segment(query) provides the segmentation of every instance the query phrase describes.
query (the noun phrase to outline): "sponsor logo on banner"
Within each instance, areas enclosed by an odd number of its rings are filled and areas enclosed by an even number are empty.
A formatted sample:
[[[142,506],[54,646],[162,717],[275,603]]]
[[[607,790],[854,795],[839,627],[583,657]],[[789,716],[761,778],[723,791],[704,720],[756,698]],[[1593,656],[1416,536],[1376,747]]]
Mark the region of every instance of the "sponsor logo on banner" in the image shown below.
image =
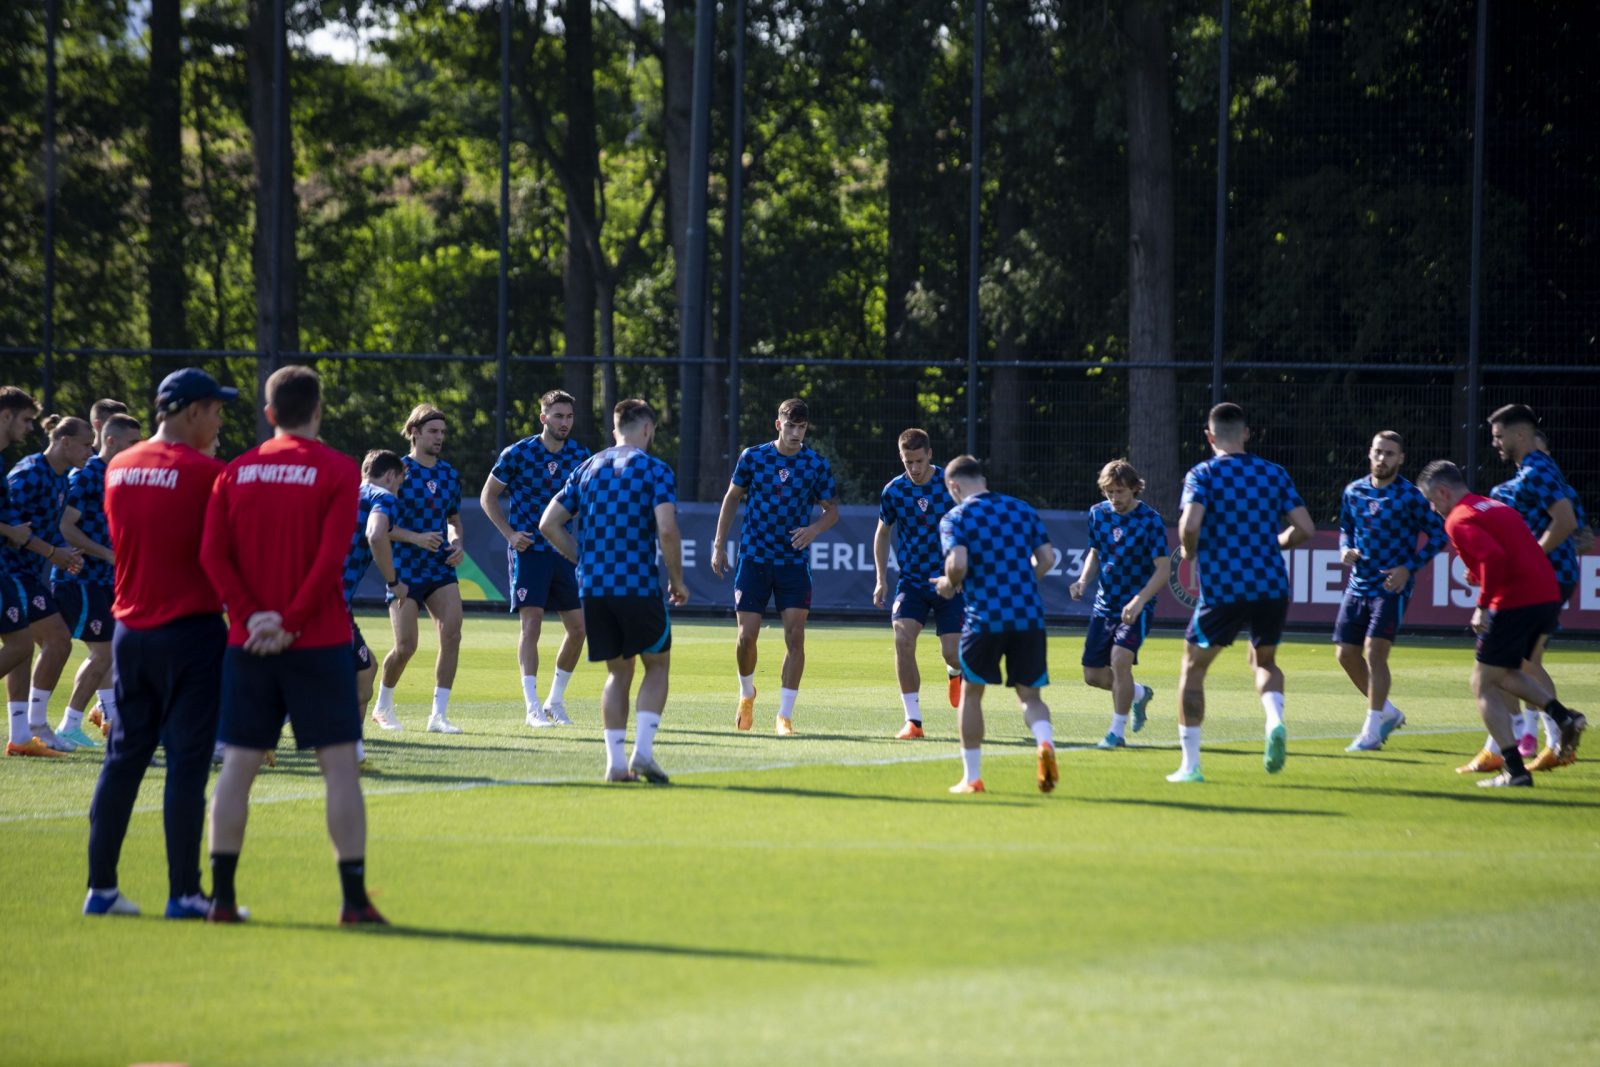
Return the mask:
[[[1193,610],[1198,604],[1200,588],[1195,562],[1191,560],[1181,559],[1179,550],[1175,548],[1171,554],[1171,568],[1169,582],[1169,590],[1177,602],[1186,609]]]

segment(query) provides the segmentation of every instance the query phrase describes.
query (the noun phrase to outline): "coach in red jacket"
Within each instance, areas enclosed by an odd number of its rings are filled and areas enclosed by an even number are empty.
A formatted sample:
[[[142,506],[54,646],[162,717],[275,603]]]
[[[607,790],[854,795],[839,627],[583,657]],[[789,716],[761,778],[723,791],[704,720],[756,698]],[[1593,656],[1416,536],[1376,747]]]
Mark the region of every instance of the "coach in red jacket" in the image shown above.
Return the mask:
[[[1566,758],[1574,754],[1587,723],[1585,716],[1568,708],[1520,668],[1543,636],[1554,631],[1562,599],[1551,564],[1517,511],[1497,501],[1470,493],[1460,470],[1450,461],[1438,460],[1424,468],[1416,483],[1436,512],[1445,518],[1446,533],[1480,593],[1470,625],[1478,635],[1473,685],[1483,722],[1501,748],[1506,765],[1501,773],[1478,784],[1485,787],[1530,786],[1534,783],[1518,751],[1508,711],[1507,696],[1519,698],[1530,707],[1540,707],[1555,720],[1560,731],[1560,754]]]

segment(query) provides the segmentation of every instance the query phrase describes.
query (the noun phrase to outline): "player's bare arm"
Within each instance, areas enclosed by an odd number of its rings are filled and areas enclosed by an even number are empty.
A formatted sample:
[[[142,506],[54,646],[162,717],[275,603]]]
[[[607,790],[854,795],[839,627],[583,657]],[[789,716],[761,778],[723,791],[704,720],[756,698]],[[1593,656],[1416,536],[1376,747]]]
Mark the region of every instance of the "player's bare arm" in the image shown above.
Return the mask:
[[[578,547],[574,538],[566,528],[566,524],[572,517],[572,513],[557,499],[552,499],[541,517],[539,526],[540,532],[558,553],[569,562],[578,563]]]
[[[950,599],[960,592],[968,571],[968,554],[965,546],[959,545],[952,548],[946,556],[944,572],[935,582],[935,591],[945,599]]]
[[[683,576],[681,547],[682,539],[677,520],[675,504],[663,503],[654,508],[658,541],[668,574],[668,600],[674,606],[681,606],[689,600],[689,594]]]
[[[1197,558],[1201,532],[1205,511],[1205,505],[1196,503],[1191,503],[1184,506],[1180,516],[1178,534],[1181,559],[1192,560]]]
[[[76,549],[52,545],[41,537],[31,536],[20,547],[38,554],[51,564],[74,574],[80,573],[83,565],[82,553]]]
[[[1288,525],[1279,533],[1278,540],[1280,547],[1286,550],[1308,541],[1314,536],[1315,528],[1306,507],[1300,506],[1291,510],[1288,514]]]
[[[725,546],[737,510],[747,494],[744,489],[731,482],[720,507],[711,559],[711,568],[714,575],[719,578],[725,577],[730,569]]]
[[[1073,600],[1081,599],[1086,589],[1095,583],[1098,577],[1100,563],[1097,549],[1091,548],[1087,552],[1082,565],[1079,579],[1070,585],[1069,592]]]
[[[804,550],[818,537],[837,523],[839,518],[839,512],[836,498],[819,502],[822,514],[817,521],[809,525],[790,531],[790,541],[794,548]]]
[[[449,552],[444,563],[451,567],[457,567],[465,557],[463,525],[460,514],[456,513],[447,517],[447,525],[450,531],[449,544]]]
[[[1046,542],[1034,547],[1031,556],[1035,580],[1042,582],[1057,560],[1057,554],[1053,546]]]
[[[1168,583],[1170,578],[1171,562],[1169,557],[1164,554],[1156,560],[1151,577],[1136,595],[1128,601],[1121,611],[1121,619],[1125,624],[1132,625],[1136,622],[1144,609]]]
[[[528,533],[513,529],[506,517],[500,499],[509,487],[491,474],[486,480],[480,494],[479,501],[484,513],[513,550],[520,552],[526,549],[533,543]]]
[[[430,553],[436,550],[444,541],[444,536],[437,532],[420,533],[397,527],[391,527],[388,534],[388,540],[392,543],[408,544]]]
[[[0,523],[0,535],[15,547],[20,549],[32,539],[31,523],[24,523],[15,525]]]
[[[1548,555],[1555,551],[1577,531],[1578,526],[1574,509],[1570,499],[1563,497],[1551,505],[1547,510],[1551,520],[1550,525],[1539,539],[1540,548]]]
[[[84,555],[101,560],[110,565],[114,565],[114,555],[111,549],[94,541],[81,531],[80,524],[83,513],[74,507],[66,506],[63,511],[60,527],[61,534],[71,547],[78,549]]]
[[[873,594],[873,605],[878,608],[884,607],[887,601],[887,569],[891,538],[891,528],[880,519],[877,524],[873,545],[875,572],[875,584]]]
[[[394,564],[392,542],[395,533],[408,533],[408,531],[391,529],[388,517],[375,509],[368,517],[365,533],[373,556],[373,562],[386,585],[397,600],[405,599],[409,591],[408,584],[398,580],[398,573]]]

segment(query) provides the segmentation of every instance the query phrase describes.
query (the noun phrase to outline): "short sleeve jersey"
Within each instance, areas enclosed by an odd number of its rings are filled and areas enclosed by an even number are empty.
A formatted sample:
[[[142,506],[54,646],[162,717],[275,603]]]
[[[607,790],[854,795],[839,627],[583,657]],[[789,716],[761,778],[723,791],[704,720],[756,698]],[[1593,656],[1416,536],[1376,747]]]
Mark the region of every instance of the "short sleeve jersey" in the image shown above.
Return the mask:
[[[1340,547],[1358,549],[1360,557],[1350,569],[1347,592],[1363,598],[1383,594],[1384,572],[1404,565],[1412,576],[1403,592],[1407,597],[1412,593],[1416,573],[1436,556],[1447,543],[1443,522],[1414,484],[1399,476],[1383,487],[1375,486],[1369,476],[1352,481],[1343,492],[1340,515]]]
[[[676,503],[675,475],[667,464],[637,448],[624,445],[601,450],[576,470],[556,497],[573,516],[580,516],[578,579],[581,597],[660,597],[661,588],[657,558],[656,506]]]
[[[932,465],[930,480],[919,487],[904,473],[888,482],[882,490],[879,513],[880,522],[893,530],[895,554],[901,580],[925,583],[941,574],[943,556],[939,542],[939,522],[955,505],[944,483],[942,467]]]
[[[112,547],[109,528],[104,509],[105,461],[97,454],[91,456],[84,466],[71,472],[68,477],[66,506],[79,512],[78,529],[92,541],[107,548]],[[58,567],[51,568],[51,582],[75,581],[87,584],[110,586],[115,582],[112,564],[85,554],[81,571],[76,576]]]
[[[837,493],[828,461],[813,449],[804,446],[793,456],[782,455],[773,442],[745,449],[740,455],[731,479],[733,484],[747,491],[739,544],[741,558],[760,563],[803,563],[807,552],[793,547],[789,531],[810,524],[813,504],[832,499]]]
[[[396,577],[410,585],[444,582],[455,576],[455,570],[445,562],[449,555],[447,519],[460,512],[461,484],[459,473],[447,462],[439,460],[431,467],[424,466],[408,454],[402,458],[407,474],[397,494],[398,514],[395,525],[418,534],[437,533],[446,539],[431,554],[411,544],[395,544]]]
[[[1521,516],[1537,541],[1551,525],[1549,508],[1561,499],[1573,499],[1576,513],[1575,496],[1555,461],[1548,453],[1536,450],[1525,456],[1511,479],[1492,490],[1492,497],[1513,507]],[[1563,588],[1577,584],[1579,577],[1579,566],[1574,542],[1570,537],[1548,555],[1558,582]]]
[[[538,524],[547,505],[563,487],[576,469],[592,455],[591,451],[570,437],[559,451],[553,452],[546,448],[541,435],[533,435],[505,447],[490,474],[508,488],[504,495],[506,518],[514,530],[527,532],[532,540],[527,551],[554,552],[553,548],[538,530]]]
[[[138,629],[150,629],[189,615],[222,613],[222,598],[200,564],[205,518],[214,483],[227,465],[184,444],[170,444],[159,439],[143,441],[119,453],[107,464],[105,506],[112,538],[116,546],[114,615],[122,624]]]
[[[385,515],[389,521],[391,529],[397,527],[398,502],[395,496],[379,486],[363,482],[358,492],[357,505],[357,523],[343,570],[343,590],[346,604],[351,606],[357,587],[374,558],[366,533],[369,518],[373,511]]]
[[[974,633],[996,633],[1044,628],[1045,623],[1042,600],[1031,560],[1033,549],[1050,542],[1040,516],[1030,505],[1018,499],[987,491],[955,506],[940,521],[941,549],[947,554],[959,545],[967,549],[968,569],[963,585],[965,607],[964,630]]]
[[[6,475],[10,507],[16,524],[31,524],[32,535],[56,547],[65,545],[59,527],[67,496],[68,476],[65,472],[57,475],[42,453],[34,453],[17,462]],[[6,542],[5,557],[8,571],[12,576],[42,579],[45,575],[46,564],[43,556],[26,547],[19,548]]]
[[[1109,502],[1102,501],[1090,509],[1088,523],[1088,546],[1096,551],[1099,562],[1098,586],[1093,608],[1094,615],[1109,618],[1119,617],[1124,606],[1138,594],[1154,573],[1156,562],[1168,553],[1165,523],[1157,510],[1140,500],[1127,515],[1118,514]],[[1156,598],[1152,599],[1146,610],[1154,606]]]
[[[1247,452],[1218,455],[1192,467],[1185,477],[1182,505],[1199,504],[1205,507],[1197,560],[1201,606],[1286,598],[1289,594],[1288,574],[1277,539],[1284,514],[1305,505],[1288,473],[1281,466]]]

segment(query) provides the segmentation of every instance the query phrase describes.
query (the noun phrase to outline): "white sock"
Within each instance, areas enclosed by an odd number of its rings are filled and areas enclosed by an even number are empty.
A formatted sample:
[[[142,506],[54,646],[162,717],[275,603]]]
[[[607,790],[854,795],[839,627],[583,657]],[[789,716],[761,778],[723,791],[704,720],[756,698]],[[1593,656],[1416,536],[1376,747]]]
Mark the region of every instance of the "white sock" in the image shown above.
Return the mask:
[[[529,713],[535,712],[542,707],[537,693],[538,689],[537,675],[523,674],[521,681],[525,704],[525,711]]]
[[[395,689],[380,683],[377,701],[375,710],[392,711],[395,704]]]
[[[1385,716],[1384,710],[1380,709],[1375,710],[1369,709],[1367,713],[1365,722],[1362,732],[1362,736],[1371,739],[1376,739],[1380,736],[1382,723]]]
[[[1284,693],[1270,691],[1262,695],[1261,701],[1266,714],[1266,728],[1268,732],[1277,727],[1283,725]]]
[[[1139,683],[1135,683],[1134,692],[1134,702],[1137,703],[1142,700],[1148,699],[1151,691],[1147,686]]]
[[[1198,771],[1200,767],[1200,756],[1201,726],[1188,726],[1180,724],[1179,729],[1180,742],[1182,749],[1182,764],[1180,769],[1184,771]]]
[[[103,714],[114,724],[116,716],[116,701],[114,688],[96,690],[96,692]]]
[[[1402,714],[1400,709],[1390,700],[1386,700],[1383,706],[1382,710],[1385,715],[1392,718]]]
[[[1535,709],[1526,709],[1517,717],[1516,728],[1516,733],[1519,740],[1523,737],[1537,735],[1539,712]]]
[[[363,740],[358,739],[356,743],[356,754],[359,763],[365,760],[366,755]]]
[[[947,664],[946,669],[948,678],[955,678],[960,677],[961,671],[957,668],[949,667]]]
[[[48,728],[48,706],[53,690],[33,688],[30,692],[28,704],[28,720],[30,727],[39,728]]]
[[[1486,738],[1484,750],[1496,755],[1501,755],[1501,750],[1499,745],[1492,735]]]
[[[8,705],[9,731],[9,739],[11,743],[22,745],[27,744],[33,735],[28,722],[28,702],[10,701]]]
[[[434,691],[432,703],[432,715],[442,718],[446,717],[447,708],[451,692],[450,688],[436,687]]]
[[[603,729],[606,747],[608,772],[618,772],[626,770],[625,753],[625,729]]]
[[[564,694],[573,672],[563,670],[558,667],[554,673],[554,678],[548,695],[545,704],[552,705],[564,703]]]
[[[961,748],[964,773],[964,781],[971,782],[981,779],[981,747],[971,749]]]
[[[920,723],[922,719],[920,708],[920,692],[901,693],[906,721]]]
[[[798,696],[799,689],[781,688],[778,715],[785,719],[792,719],[795,702]]]
[[[634,755],[643,759],[653,759],[653,743],[661,721],[661,713],[638,710],[636,717]]]
[[[747,675],[738,675],[741,698],[751,698],[756,695],[756,691],[754,681],[754,673]]]
[[[58,731],[65,732],[80,728],[84,715],[83,711],[69,706],[65,711],[59,726]]]
[[[1030,725],[1030,729],[1036,742],[1042,744],[1053,744],[1053,732],[1051,720],[1047,717],[1035,721]]]
[[[1129,720],[1129,715],[1113,713],[1111,720],[1110,732],[1117,737],[1121,738],[1125,738],[1127,725]]]
[[[1546,713],[1540,712],[1540,718],[1543,724],[1547,748],[1559,749],[1559,729],[1553,717]]]

